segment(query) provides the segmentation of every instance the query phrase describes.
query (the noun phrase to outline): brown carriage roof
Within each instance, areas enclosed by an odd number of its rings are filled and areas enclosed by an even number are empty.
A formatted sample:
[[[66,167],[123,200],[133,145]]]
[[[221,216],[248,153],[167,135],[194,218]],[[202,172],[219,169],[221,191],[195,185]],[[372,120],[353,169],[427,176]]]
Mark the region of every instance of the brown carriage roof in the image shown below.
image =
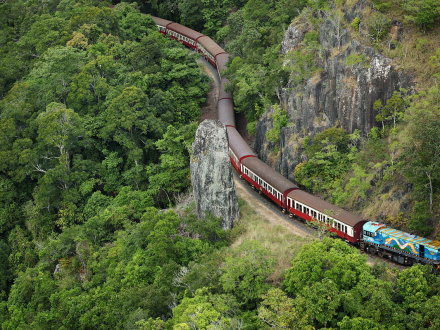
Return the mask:
[[[200,37],[201,37],[205,36],[201,33],[196,31],[177,23],[173,23],[168,26],[168,29],[179,33],[191,39],[195,40]]]
[[[215,57],[217,55],[225,52],[222,48],[209,37],[205,36],[202,37],[198,39],[198,41],[201,44],[205,47],[205,49]]]
[[[219,96],[219,100],[227,98],[232,99],[232,95],[226,92],[225,90],[225,86],[228,82],[229,84],[229,80],[225,78],[223,78],[222,80],[221,78],[220,85]]]
[[[157,25],[166,26],[171,23],[173,23],[173,22],[168,20],[153,16],[150,17],[155,21],[155,22]]]
[[[290,189],[296,189],[299,187],[287,179],[282,175],[274,170],[269,166],[257,158],[255,157],[250,157],[242,160],[242,164],[244,165],[262,179],[280,192],[283,193]]]
[[[323,200],[317,197],[307,193],[301,190],[295,190],[288,193],[287,196],[316,210],[326,214],[339,221],[343,223],[353,227],[360,222],[366,222],[359,214],[349,212],[337,206]]]
[[[226,125],[230,125],[235,126],[235,117],[233,100],[229,99],[223,99],[218,101],[218,107],[217,105],[218,113],[218,119],[223,123]]]
[[[228,53],[224,53],[216,56],[217,64],[217,70],[218,70],[220,74],[222,70],[226,70],[226,64],[229,58],[229,54]]]
[[[234,127],[227,127],[229,146],[237,157],[240,159],[243,157],[248,156],[255,156],[255,155],[252,150],[244,140],[242,137]]]

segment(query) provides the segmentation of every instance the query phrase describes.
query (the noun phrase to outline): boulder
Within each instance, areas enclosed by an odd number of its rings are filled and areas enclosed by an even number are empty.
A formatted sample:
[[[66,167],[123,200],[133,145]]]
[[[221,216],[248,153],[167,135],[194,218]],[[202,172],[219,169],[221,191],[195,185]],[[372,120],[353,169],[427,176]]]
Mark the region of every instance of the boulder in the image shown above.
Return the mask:
[[[205,120],[199,126],[196,132],[195,140],[192,146],[193,153],[190,164],[191,176],[195,202],[196,212],[200,220],[204,219],[207,211],[211,212],[213,215],[222,219],[222,228],[227,229],[232,228],[235,222],[239,220],[240,215],[239,211],[238,202],[229,155],[227,132],[225,125],[217,120]]]

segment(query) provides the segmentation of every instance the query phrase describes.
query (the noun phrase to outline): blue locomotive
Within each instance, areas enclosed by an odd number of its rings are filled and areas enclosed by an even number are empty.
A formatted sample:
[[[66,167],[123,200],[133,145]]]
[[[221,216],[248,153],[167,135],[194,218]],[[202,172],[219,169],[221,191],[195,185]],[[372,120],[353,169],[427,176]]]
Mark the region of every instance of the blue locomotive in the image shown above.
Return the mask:
[[[361,240],[361,250],[367,251],[371,253],[377,254],[382,257],[387,257],[395,262],[405,265],[411,265],[414,263],[431,264],[438,269],[440,268],[440,241],[429,239],[411,234],[392,228],[380,223],[369,221],[363,225],[363,230]]]

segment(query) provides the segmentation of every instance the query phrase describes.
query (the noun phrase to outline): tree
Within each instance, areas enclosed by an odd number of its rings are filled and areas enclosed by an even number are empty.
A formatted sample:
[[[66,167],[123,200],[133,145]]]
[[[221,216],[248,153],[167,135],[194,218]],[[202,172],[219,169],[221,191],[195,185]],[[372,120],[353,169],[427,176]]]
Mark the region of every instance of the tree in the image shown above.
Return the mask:
[[[36,17],[36,21],[32,25],[30,29],[19,41],[19,47],[24,54],[23,55],[39,58],[48,48],[65,45],[69,37],[67,30],[68,25],[66,21],[58,17],[53,17],[48,14],[44,14]]]
[[[154,22],[149,16],[141,14],[133,4],[124,3],[120,3],[115,6],[114,10],[117,11],[120,17],[118,21],[120,32],[119,34],[122,40],[141,40],[144,35],[147,34],[148,29],[156,28]]]
[[[163,129],[161,121],[157,118],[155,109],[149,106],[148,98],[140,88],[134,87],[126,87],[118,97],[114,98],[108,108],[106,116],[106,124],[101,133],[106,140],[112,139],[124,148],[131,162],[138,164],[143,161],[143,149],[147,150],[153,147],[154,137],[163,135]]]
[[[385,37],[388,32],[389,27],[391,23],[391,19],[389,18],[385,15],[379,12],[375,12],[370,18],[369,27],[369,34],[371,38],[377,42],[383,38]]]
[[[308,321],[317,328],[327,328],[329,322],[335,323],[340,305],[341,301],[341,295],[336,283],[332,280],[328,278],[324,278],[319,282],[315,282],[309,287],[305,288],[295,300],[294,303],[300,314],[309,316]]]
[[[406,93],[406,90],[402,89],[400,92],[395,91],[390,99],[388,99],[385,106],[383,106],[381,100],[379,99],[374,102],[373,107],[374,110],[379,111],[375,119],[382,122],[382,130],[384,133],[385,127],[385,123],[391,121],[393,122],[393,128],[395,129],[397,121],[402,117],[404,112],[406,109],[407,103],[406,99],[402,93]]]
[[[369,271],[369,267],[366,263],[366,256],[361,256],[358,251],[341,241],[325,237],[322,241],[316,240],[309,245],[305,245],[297,255],[292,262],[293,267],[288,270],[284,284],[286,291],[295,295],[300,293],[310,287],[315,283],[320,282],[324,279],[331,280],[336,286],[336,290],[349,290],[355,286],[359,280],[360,275]]]
[[[345,316],[343,320],[340,322],[338,322],[338,325],[341,330],[349,330],[353,329],[366,330],[379,330],[380,325],[373,321],[369,319],[365,319],[360,317],[352,318],[347,317],[349,316]]]
[[[69,87],[73,77],[79,73],[80,69],[84,63],[85,52],[79,50],[72,47],[58,47],[48,49],[42,57],[41,61],[37,64],[29,74],[27,81],[29,82],[31,91],[36,93],[39,98],[38,105],[44,108],[52,102],[59,102],[67,105],[66,101],[69,91]]]
[[[0,240],[0,302],[6,299],[8,290],[13,278],[8,259],[10,251],[10,247],[8,245],[4,240]]]
[[[275,143],[279,142],[280,132],[281,134],[281,129],[287,125],[289,121],[289,117],[286,111],[282,109],[279,105],[274,105],[273,108],[272,116],[273,124],[273,128],[266,132],[266,138],[270,141],[274,143]]]
[[[183,126],[178,130],[173,126],[168,126],[167,130],[162,139],[158,140],[155,144],[157,148],[161,153],[160,158],[160,163],[156,166],[151,166],[146,169],[149,174],[149,188],[156,192],[157,196],[161,196],[164,192],[169,203],[176,201],[179,193],[183,192],[190,184],[189,158],[191,151],[191,145],[194,139],[197,126],[195,123]]]
[[[204,7],[203,1],[199,0],[187,0],[178,2],[178,7],[180,14],[180,21],[183,25],[193,29],[196,31],[202,31],[205,23],[202,11]]]
[[[308,322],[309,315],[301,312],[297,307],[294,299],[290,298],[281,290],[277,288],[271,288],[266,294],[262,296],[263,299],[258,310],[258,318],[266,325],[271,328],[280,329],[300,329],[311,330],[315,328]]]
[[[205,33],[208,35],[213,35],[221,28],[222,24],[226,19],[228,14],[228,9],[225,5],[222,0],[202,0],[204,5],[202,10],[203,16],[205,23],[204,25],[205,29]]]
[[[385,121],[387,114],[381,100],[379,99],[373,103],[373,110],[377,111],[378,113],[375,118],[376,121],[378,121],[382,122],[382,132],[384,132],[385,128]]]
[[[341,21],[343,20],[343,13],[335,10],[331,13],[326,13],[326,17],[331,23],[333,27],[334,31],[334,32],[333,36],[336,38],[338,47],[338,52],[340,49],[342,38],[345,34],[346,35],[347,31],[343,26]]]
[[[37,142],[42,146],[38,153],[41,159],[47,160],[58,159],[59,163],[65,166],[66,170],[70,172],[71,162],[71,151],[77,146],[79,142],[84,136],[84,132],[82,129],[81,119],[77,113],[70,109],[66,109],[62,104],[56,103],[50,103],[45,112],[41,113],[36,120],[38,127],[38,135]],[[36,163],[32,164],[35,170],[45,173],[42,165]],[[44,147],[48,147],[44,152]],[[56,151],[51,148],[55,147]]]
[[[405,11],[409,15],[405,16],[405,20],[411,22],[415,23],[419,28],[425,32],[432,29],[435,23],[439,19],[440,15],[440,10],[439,8],[440,4],[439,0],[408,0],[399,4]]]
[[[430,102],[430,95],[427,98],[412,106],[408,129],[408,139],[405,146],[404,153],[404,157],[405,161],[408,165],[408,174],[413,178],[415,182],[421,190],[428,188],[429,202],[429,210],[432,211],[434,193],[439,187],[438,179],[440,175],[440,114],[438,106],[433,106]]]
[[[407,310],[407,311],[416,309],[419,304],[421,304],[427,300],[431,289],[430,289],[427,277],[431,276],[430,275],[431,267],[427,266],[416,265],[402,271],[397,278],[397,285],[399,290],[399,294],[403,297],[404,301],[403,300],[402,304]]]
[[[230,84],[225,87],[233,92],[237,112],[245,112],[249,121],[256,120],[263,114],[255,110],[263,108],[265,101],[265,97],[262,92],[264,80],[266,76],[266,71],[263,65],[255,64],[247,64],[244,60],[239,57],[235,57],[232,61],[230,66],[228,69],[228,76],[230,79]]]
[[[67,103],[72,107],[83,114],[87,113],[92,114],[96,114],[101,108],[102,103],[105,101],[111,87],[118,76],[120,65],[114,61],[112,56],[98,56],[96,59],[91,61],[83,66],[80,73],[75,77],[73,79],[67,99]]]
[[[219,278],[225,292],[234,294],[242,306],[250,309],[256,306],[257,302],[260,301],[261,297],[269,288],[266,279],[272,272],[273,262],[272,258],[268,255],[268,251],[257,242],[247,240],[230,256],[226,258],[225,264],[223,267],[223,275]]]
[[[183,298],[182,302],[175,308],[173,310],[174,329],[190,329],[194,328],[201,329],[208,329],[211,325],[222,323],[224,327],[229,323],[230,325],[230,318],[225,318],[225,314],[229,311],[228,300],[232,298],[228,296],[216,296],[209,293],[207,288],[197,289],[193,298],[187,297]],[[232,299],[232,305],[234,305],[233,298]]]

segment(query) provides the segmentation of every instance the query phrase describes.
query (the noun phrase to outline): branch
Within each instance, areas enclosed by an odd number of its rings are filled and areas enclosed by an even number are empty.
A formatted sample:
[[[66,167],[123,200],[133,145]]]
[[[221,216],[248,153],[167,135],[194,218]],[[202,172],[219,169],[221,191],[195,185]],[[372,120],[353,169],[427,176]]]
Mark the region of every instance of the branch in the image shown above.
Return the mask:
[[[33,171],[43,172],[41,173],[45,173],[48,172],[42,169],[41,168],[39,164],[32,164],[32,166],[36,169]]]

